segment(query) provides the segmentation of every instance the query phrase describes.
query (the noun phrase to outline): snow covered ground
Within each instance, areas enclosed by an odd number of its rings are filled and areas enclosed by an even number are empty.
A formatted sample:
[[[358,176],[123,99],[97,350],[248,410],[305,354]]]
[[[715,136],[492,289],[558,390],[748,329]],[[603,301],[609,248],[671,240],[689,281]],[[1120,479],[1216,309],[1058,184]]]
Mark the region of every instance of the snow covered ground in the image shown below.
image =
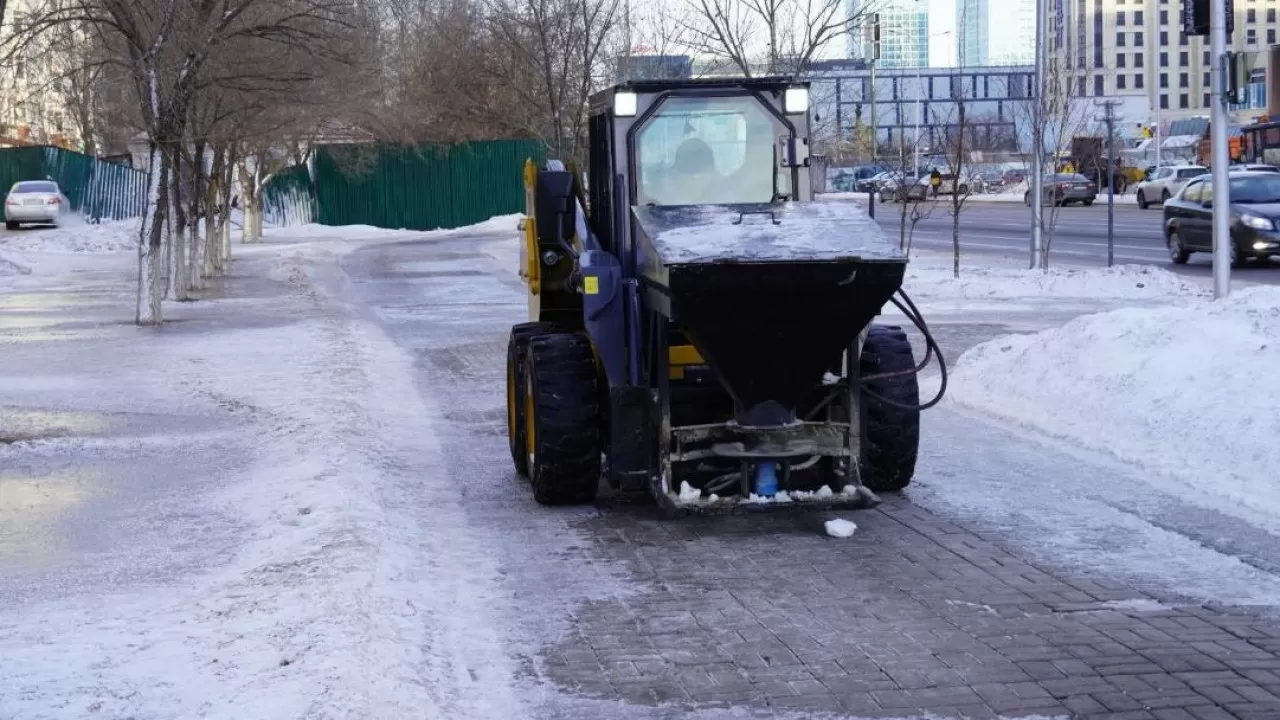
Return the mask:
[[[1274,448],[1280,435],[1280,414],[1274,405],[1280,396],[1280,341],[1280,288],[1259,287],[1239,290],[1224,300],[1201,299],[1164,308],[1128,308],[1080,317],[1062,326],[1033,334],[998,337],[967,352],[956,362],[950,394],[956,404],[981,410],[1148,469],[1154,478],[1182,485],[1187,493],[1203,493],[1203,500],[1217,508],[1268,518],[1280,528],[1280,453]]]
[[[517,490],[471,487],[469,474],[506,458],[443,458],[447,434],[471,417],[489,423],[502,391],[487,386],[470,407],[442,407],[439,390],[417,381],[421,357],[440,352],[461,369],[499,357],[485,338],[458,350],[456,338],[416,336],[411,349],[384,330],[389,320],[471,311],[499,332],[524,309],[515,281],[519,216],[505,216],[473,228],[433,233],[311,226],[268,230],[263,245],[235,248],[236,270],[211,298],[165,308],[172,322],[158,331],[131,327],[133,257],[128,227],[27,232],[2,236],[0,253],[34,270],[0,279],[0,480],[0,719],[125,718],[444,718],[630,717],[628,707],[587,705],[578,713],[546,713],[550,692],[523,686],[530,630],[512,618],[554,627],[564,607],[584,596],[614,597],[628,590],[604,564],[586,563],[564,518],[512,508]],[[1261,439],[1279,429],[1264,403],[1280,393],[1256,368],[1275,367],[1278,299],[1273,292],[1243,291],[1227,305],[1207,302],[1203,286],[1153,268],[1029,271],[1011,267],[967,265],[959,282],[950,278],[950,257],[922,254],[910,265],[908,289],[930,319],[970,324],[1104,311],[1037,334],[1003,336],[955,361],[948,405],[928,419],[919,502],[940,510],[965,508],[1009,524],[1043,509],[1036,532],[1061,537],[1085,563],[1108,528],[1141,526],[1123,547],[1098,550],[1105,563],[1166,573],[1196,593],[1256,601],[1280,596],[1280,582],[1181,535],[1157,539],[1133,516],[1097,518],[1096,504],[1063,510],[1059,491],[1072,498],[1102,492],[1084,483],[1126,481],[1111,496],[1142,495],[1145,481],[1178,498],[1198,499],[1205,477],[1222,486],[1262,526],[1280,528],[1280,506],[1264,503],[1276,466]],[[450,240],[494,260],[467,256],[404,263],[405,274],[431,275],[390,293],[399,302],[373,310],[344,268],[365,247]],[[991,417],[1116,457],[1117,473],[1100,476],[1094,458],[1046,471],[1043,446],[991,430]],[[870,540],[863,521],[842,546]],[[707,718],[747,716],[709,711]],[[1150,547],[1175,551],[1161,559]]]

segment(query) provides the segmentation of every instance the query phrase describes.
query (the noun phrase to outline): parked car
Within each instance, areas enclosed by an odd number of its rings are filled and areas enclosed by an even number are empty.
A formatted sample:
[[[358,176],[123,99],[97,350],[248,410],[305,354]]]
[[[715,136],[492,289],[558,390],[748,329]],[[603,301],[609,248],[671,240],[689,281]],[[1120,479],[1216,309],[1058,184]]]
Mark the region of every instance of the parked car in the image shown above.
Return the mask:
[[[874,192],[879,190],[883,181],[884,181],[892,176],[892,171],[883,171],[869,177],[856,180],[854,184],[854,190],[858,192]]]
[[[1280,174],[1268,171],[1233,171],[1228,174],[1230,205],[1230,257],[1232,266],[1238,266],[1248,259],[1264,260],[1273,256],[1280,256]],[[1194,252],[1212,252],[1213,236],[1212,228],[1213,196],[1212,176],[1204,175],[1190,181],[1163,206],[1163,221],[1167,247],[1172,263],[1185,264]]]
[[[1230,167],[1230,170],[1239,170],[1265,172],[1280,173],[1280,168],[1274,165],[1264,164],[1243,164],[1239,165],[1234,165]]]
[[[1075,202],[1079,202],[1086,206],[1092,205],[1098,196],[1098,185],[1083,175],[1072,173],[1056,173],[1045,176],[1042,182],[1042,204],[1062,206]],[[1031,206],[1032,189],[1028,189],[1024,194],[1024,203],[1027,207]]]
[[[1138,206],[1144,209],[1157,202],[1162,204],[1175,195],[1192,179],[1210,172],[1209,168],[1199,165],[1176,165],[1156,168],[1147,179],[1139,183],[1136,189],[1136,198]]]
[[[917,176],[911,173],[907,173],[887,181],[880,193],[881,203],[886,203],[891,200],[896,203],[903,202],[917,202],[925,200],[931,191],[928,182],[928,175]]]
[[[20,181],[13,185],[6,196],[4,212],[6,229],[17,230],[21,224],[56,224],[67,207],[66,199],[57,183],[52,181]]]
[[[976,178],[976,182],[979,192],[988,193],[1000,192],[1006,185],[1005,175],[997,171],[986,171],[978,174]]]

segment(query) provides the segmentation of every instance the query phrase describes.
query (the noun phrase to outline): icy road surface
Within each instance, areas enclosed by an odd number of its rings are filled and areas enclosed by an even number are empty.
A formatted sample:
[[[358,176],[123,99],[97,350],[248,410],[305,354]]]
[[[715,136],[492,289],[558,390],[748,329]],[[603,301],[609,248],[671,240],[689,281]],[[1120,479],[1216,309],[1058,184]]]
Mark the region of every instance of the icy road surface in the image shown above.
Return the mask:
[[[1149,720],[1280,717],[1280,517],[1242,516],[1113,461],[953,408],[927,412],[918,483],[874,512],[848,513],[858,532],[839,540],[825,535],[826,512],[664,521],[637,507],[541,508],[511,471],[504,432],[504,360],[507,329],[524,318],[525,300],[515,273],[513,219],[479,230],[430,235],[362,233],[364,240],[343,242],[321,230],[240,252],[234,275],[211,292],[220,299],[169,308],[174,322],[161,331],[138,331],[120,320],[130,259],[106,256],[93,271],[30,274],[0,289],[1,417],[12,438],[0,447],[0,718],[409,718],[479,720],[803,717],[1107,717]],[[972,288],[957,298],[917,296],[950,358],[995,335],[1061,323],[1098,303],[1085,297],[1033,304]],[[1139,294],[1129,304],[1166,302]]]

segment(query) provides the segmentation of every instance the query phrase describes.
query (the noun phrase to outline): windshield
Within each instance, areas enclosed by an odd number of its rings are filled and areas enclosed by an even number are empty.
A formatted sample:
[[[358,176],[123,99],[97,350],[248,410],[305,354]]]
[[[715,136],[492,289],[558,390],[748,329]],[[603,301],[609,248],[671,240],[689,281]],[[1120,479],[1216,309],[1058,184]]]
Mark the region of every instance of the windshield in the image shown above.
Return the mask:
[[[1197,168],[1192,169],[1184,169],[1177,171],[1176,178],[1179,179],[1184,179],[1197,177],[1208,173],[1208,169]]]
[[[14,194],[35,193],[57,193],[57,186],[51,182],[22,182],[15,185],[12,191]]]
[[[778,166],[775,150],[778,139],[789,134],[784,125],[753,96],[709,98],[671,98],[666,101],[637,135],[637,199],[640,204],[684,205],[748,203],[770,203],[777,195],[790,193],[788,176]]]
[[[1263,176],[1249,177],[1231,179],[1229,184],[1230,202],[1235,203],[1280,203],[1280,176],[1269,174]]]

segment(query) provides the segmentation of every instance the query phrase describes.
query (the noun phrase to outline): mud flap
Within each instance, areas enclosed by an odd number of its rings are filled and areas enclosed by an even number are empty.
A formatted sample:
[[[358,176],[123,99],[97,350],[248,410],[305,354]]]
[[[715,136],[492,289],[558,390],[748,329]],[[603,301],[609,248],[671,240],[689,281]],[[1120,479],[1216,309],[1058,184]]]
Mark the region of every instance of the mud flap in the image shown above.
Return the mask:
[[[625,386],[610,387],[610,430],[609,481],[611,488],[626,493],[649,493],[649,478],[653,472],[656,456],[657,426],[656,408],[657,404],[656,393],[647,387]]]

